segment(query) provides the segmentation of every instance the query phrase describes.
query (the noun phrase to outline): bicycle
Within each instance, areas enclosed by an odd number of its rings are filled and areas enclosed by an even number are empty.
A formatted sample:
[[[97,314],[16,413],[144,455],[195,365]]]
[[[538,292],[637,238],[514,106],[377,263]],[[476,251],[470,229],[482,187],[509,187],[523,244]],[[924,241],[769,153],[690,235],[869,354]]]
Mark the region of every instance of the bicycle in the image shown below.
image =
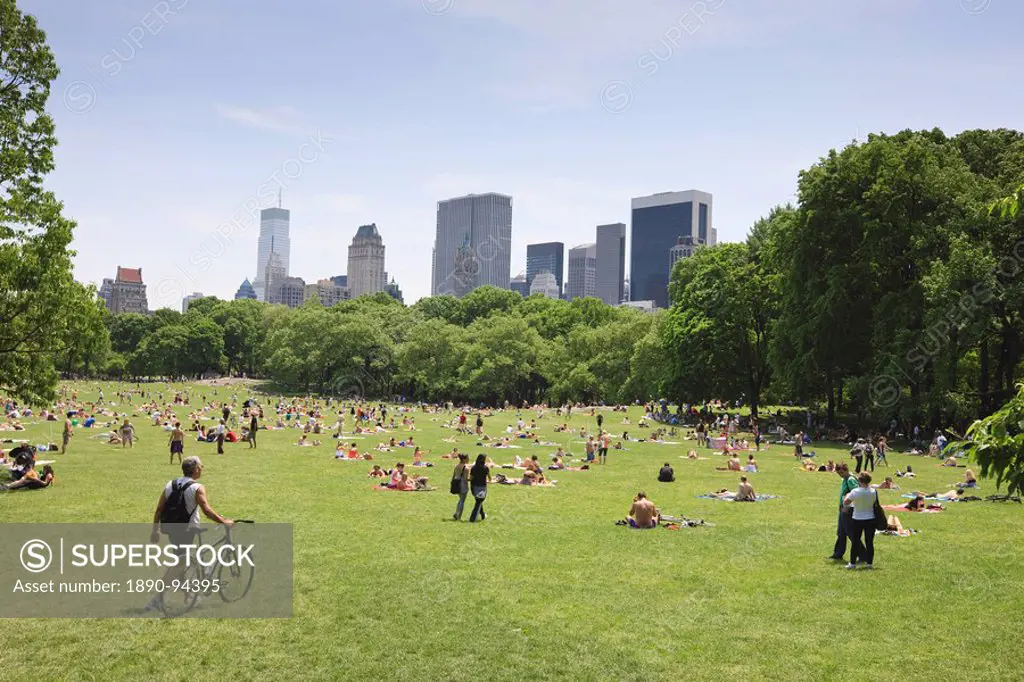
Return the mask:
[[[255,568],[251,563],[245,566],[220,564],[216,569],[216,578],[213,578],[214,566],[204,567],[194,560],[178,580],[178,589],[172,589],[165,593],[160,605],[165,616],[170,618],[183,616],[197,606],[200,598],[215,593],[226,603],[231,603],[241,600],[249,593],[255,574]],[[232,526],[225,526],[225,533],[223,537],[209,546],[215,548],[232,545]],[[181,610],[173,608],[175,604],[173,599],[169,605],[167,596],[175,597],[180,595],[184,598]],[[198,545],[202,535],[208,528],[199,528],[196,532],[195,540]],[[252,524],[256,521],[245,519],[235,519],[234,524]],[[197,589],[187,589],[193,584]]]

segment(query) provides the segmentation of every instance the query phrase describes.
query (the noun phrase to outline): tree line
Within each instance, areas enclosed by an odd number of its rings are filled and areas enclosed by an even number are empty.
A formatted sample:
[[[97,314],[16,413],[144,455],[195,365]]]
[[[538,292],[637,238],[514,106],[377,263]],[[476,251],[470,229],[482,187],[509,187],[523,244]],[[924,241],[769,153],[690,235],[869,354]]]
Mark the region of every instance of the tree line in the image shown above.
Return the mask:
[[[267,378],[287,390],[432,400],[620,403],[661,398],[697,404],[712,398],[745,403],[755,413],[761,404],[791,402],[821,407],[831,422],[840,414],[887,421],[893,417],[948,424],[995,413],[1013,397],[1024,355],[1024,134],[1010,130],[970,130],[951,137],[937,129],[874,135],[829,153],[799,175],[796,204],[776,207],[753,226],[744,242],[702,248],[676,264],[670,279],[671,308],[652,315],[587,299],[566,302],[484,287],[461,299],[434,296],[407,307],[382,294],[324,308],[314,299],[296,310],[249,301],[195,300],[185,314],[163,309],[149,315],[109,315],[91,287],[75,282],[72,271],[74,225],[43,181],[54,166],[55,130],[46,106],[59,68],[34,17],[20,13],[14,0],[0,0],[0,215],[0,393],[40,405],[52,400],[61,375],[127,378],[235,373]]]
[[[778,206],[753,225],[745,241],[706,247],[676,264],[670,280],[671,308],[651,314],[583,298],[568,302],[484,287],[463,298],[432,297],[407,307],[382,294],[323,308],[315,300],[294,310],[251,302],[204,299],[193,303],[186,316],[163,310],[150,317],[123,315],[109,320],[112,351],[106,369],[120,375],[179,375],[215,371],[243,372],[266,377],[291,390],[437,400],[621,403],[662,398],[692,404],[718,398],[748,405],[755,414],[762,403],[817,404],[830,422],[840,415],[886,422],[893,418],[947,425],[990,414],[1012,398],[1024,367],[1024,215],[1019,210],[1024,169],[1024,134],[1010,130],[968,131],[951,138],[936,130],[873,136],[827,155],[799,175],[796,205]]]

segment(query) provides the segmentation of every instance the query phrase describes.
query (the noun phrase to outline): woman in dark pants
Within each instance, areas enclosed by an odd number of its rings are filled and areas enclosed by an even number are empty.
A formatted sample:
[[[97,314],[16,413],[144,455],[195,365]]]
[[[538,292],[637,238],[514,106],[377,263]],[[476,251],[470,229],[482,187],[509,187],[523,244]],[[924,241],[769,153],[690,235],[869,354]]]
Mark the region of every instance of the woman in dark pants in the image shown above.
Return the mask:
[[[859,561],[869,568],[873,567],[875,526],[874,505],[877,499],[877,492],[870,487],[871,475],[864,470],[857,478],[859,487],[848,493],[844,499],[844,504],[852,509],[851,532],[852,545],[850,562],[845,567],[849,569],[855,569]]]
[[[470,484],[470,490],[475,500],[475,504],[470,517],[470,522],[476,522],[478,514],[481,521],[486,519],[486,515],[483,508],[484,501],[487,491],[487,485],[490,480],[490,471],[486,464],[486,456],[483,454],[479,454],[469,474]]]
[[[452,520],[460,521],[463,513],[466,498],[469,491],[469,473],[468,456],[465,454],[459,454],[459,460],[454,470],[452,478],[452,490],[457,491],[458,501],[456,510]]]

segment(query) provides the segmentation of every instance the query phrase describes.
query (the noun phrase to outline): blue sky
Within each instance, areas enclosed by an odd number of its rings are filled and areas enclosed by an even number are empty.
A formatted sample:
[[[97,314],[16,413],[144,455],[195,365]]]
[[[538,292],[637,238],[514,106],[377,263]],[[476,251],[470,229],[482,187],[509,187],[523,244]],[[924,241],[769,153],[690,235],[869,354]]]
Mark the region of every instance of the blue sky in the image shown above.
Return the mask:
[[[525,269],[525,244],[556,239],[571,246],[593,240],[596,224],[629,220],[630,197],[664,191],[698,188],[714,194],[714,223],[723,241],[739,240],[773,205],[792,200],[798,172],[827,152],[869,132],[940,127],[950,134],[969,128],[1024,127],[1024,94],[1017,85],[1024,52],[1019,36],[1024,4],[1014,0],[633,0],[297,0],[288,3],[268,0],[106,0],[95,3],[19,0],[20,8],[37,16],[63,69],[50,100],[60,142],[51,186],[76,222],[76,276],[96,283],[120,266],[142,266],[152,307],[179,307],[181,295],[194,290],[229,298],[243,279],[254,277],[258,228],[245,212],[283,183],[285,207],[291,209],[291,273],[309,281],[346,272],[348,245],[359,224],[376,221],[387,246],[387,266],[410,302],[429,293],[436,201],[472,192],[498,191],[514,196],[512,273]]]

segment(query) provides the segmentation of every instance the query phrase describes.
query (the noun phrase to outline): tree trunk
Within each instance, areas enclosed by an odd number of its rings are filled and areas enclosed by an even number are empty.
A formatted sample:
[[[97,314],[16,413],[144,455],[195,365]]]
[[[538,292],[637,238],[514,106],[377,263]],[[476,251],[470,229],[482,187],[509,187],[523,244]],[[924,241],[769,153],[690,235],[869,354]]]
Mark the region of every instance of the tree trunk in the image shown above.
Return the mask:
[[[835,398],[835,393],[832,384],[831,377],[827,381],[826,391],[827,389],[827,418],[826,423],[830,426],[835,423],[835,415],[836,411]]]
[[[978,417],[983,418],[987,416],[991,413],[991,402],[989,376],[989,354],[988,341],[983,339],[980,346],[979,357],[979,383],[980,405]]]

